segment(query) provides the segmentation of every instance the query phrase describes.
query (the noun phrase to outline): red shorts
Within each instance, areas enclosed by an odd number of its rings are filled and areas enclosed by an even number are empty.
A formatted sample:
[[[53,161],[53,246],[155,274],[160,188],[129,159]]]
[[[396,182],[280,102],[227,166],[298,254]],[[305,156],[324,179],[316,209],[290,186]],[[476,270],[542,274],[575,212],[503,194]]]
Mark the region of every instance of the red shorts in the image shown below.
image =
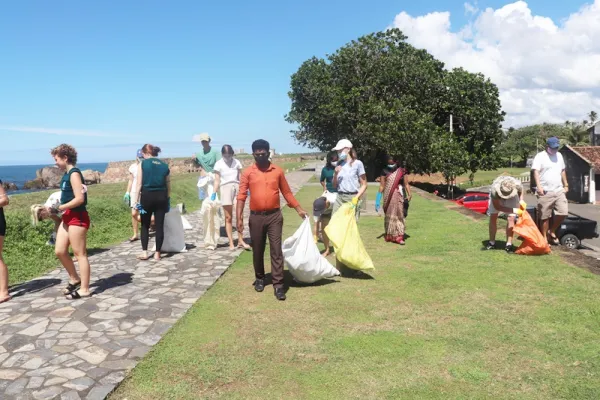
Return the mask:
[[[87,211],[80,211],[66,210],[62,216],[62,220],[65,225],[70,226],[80,226],[89,229],[90,225],[90,220],[89,215]]]

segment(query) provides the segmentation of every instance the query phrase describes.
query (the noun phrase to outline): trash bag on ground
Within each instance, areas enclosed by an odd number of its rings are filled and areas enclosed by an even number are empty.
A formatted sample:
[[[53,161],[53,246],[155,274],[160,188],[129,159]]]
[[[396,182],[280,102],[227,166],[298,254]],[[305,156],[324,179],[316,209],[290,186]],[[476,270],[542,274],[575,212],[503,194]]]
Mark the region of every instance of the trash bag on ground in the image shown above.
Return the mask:
[[[348,268],[356,270],[373,270],[375,269],[372,261],[365,248],[359,233],[358,226],[355,217],[356,209],[351,203],[344,203],[333,215],[328,226],[324,229],[333,245],[336,255],[337,260],[346,265]]]
[[[203,201],[200,211],[203,219],[204,235],[204,243],[206,248],[213,249],[217,247],[220,234],[221,219],[220,218],[220,210],[221,204],[218,197],[213,201],[208,198]]]
[[[285,240],[282,246],[285,263],[296,281],[304,283],[313,283],[326,278],[330,278],[341,274],[326,258],[321,255],[317,246],[314,242],[309,218],[306,218],[297,231],[289,238]]]
[[[184,227],[182,221],[182,216],[177,208],[173,208],[165,215],[164,228],[164,240],[161,252],[174,253],[185,252],[187,251],[185,242]],[[155,251],[156,247],[152,250]]]
[[[523,241],[516,251],[516,254],[527,255],[542,255],[550,253],[551,250],[546,238],[544,236],[539,230],[528,211],[524,211],[522,215],[518,220],[514,228],[514,233],[521,237]]]

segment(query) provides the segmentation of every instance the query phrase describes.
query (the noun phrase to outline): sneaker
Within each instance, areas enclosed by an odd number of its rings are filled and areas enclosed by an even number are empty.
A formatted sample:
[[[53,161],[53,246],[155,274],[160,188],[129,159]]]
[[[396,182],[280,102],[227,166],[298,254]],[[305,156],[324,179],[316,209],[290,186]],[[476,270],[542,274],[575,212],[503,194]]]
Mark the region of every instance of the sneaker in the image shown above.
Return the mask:
[[[512,253],[514,252],[514,248],[512,244],[507,244],[505,247],[505,251],[508,253]]]
[[[495,249],[495,243],[493,243],[489,241],[488,242],[485,248],[487,250],[491,250]]]

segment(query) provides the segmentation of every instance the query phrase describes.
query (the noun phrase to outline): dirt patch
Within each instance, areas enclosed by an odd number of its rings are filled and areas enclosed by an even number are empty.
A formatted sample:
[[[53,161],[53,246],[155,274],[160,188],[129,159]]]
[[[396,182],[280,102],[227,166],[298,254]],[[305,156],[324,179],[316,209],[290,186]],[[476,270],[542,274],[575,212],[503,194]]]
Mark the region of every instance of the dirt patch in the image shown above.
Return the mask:
[[[553,252],[557,254],[565,261],[570,264],[580,268],[586,269],[592,273],[600,276],[600,261],[592,257],[586,255],[576,250],[572,250],[562,246],[559,247],[553,247]]]

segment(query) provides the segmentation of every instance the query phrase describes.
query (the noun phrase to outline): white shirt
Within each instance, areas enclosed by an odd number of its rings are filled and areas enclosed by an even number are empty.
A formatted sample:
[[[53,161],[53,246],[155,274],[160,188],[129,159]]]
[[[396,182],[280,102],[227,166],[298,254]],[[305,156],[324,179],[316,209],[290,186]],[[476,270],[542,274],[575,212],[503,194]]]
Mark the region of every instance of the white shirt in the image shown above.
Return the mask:
[[[138,167],[138,163],[135,163],[130,166],[128,171],[132,174],[133,178],[132,189],[130,190],[134,191],[136,190],[137,180]]]
[[[242,169],[242,165],[240,161],[234,158],[232,161],[231,166],[227,165],[224,159],[221,159],[217,161],[214,167],[215,172],[219,173],[220,177],[220,185],[222,186],[233,183],[239,184],[240,180],[239,181],[240,172]]]
[[[561,174],[564,169],[565,171],[565,165],[563,157],[561,153],[557,152],[557,154],[552,156],[546,151],[544,151],[537,154],[534,158],[531,169],[539,171],[540,179],[540,184],[544,192],[554,193],[563,191],[564,187],[563,187]]]

